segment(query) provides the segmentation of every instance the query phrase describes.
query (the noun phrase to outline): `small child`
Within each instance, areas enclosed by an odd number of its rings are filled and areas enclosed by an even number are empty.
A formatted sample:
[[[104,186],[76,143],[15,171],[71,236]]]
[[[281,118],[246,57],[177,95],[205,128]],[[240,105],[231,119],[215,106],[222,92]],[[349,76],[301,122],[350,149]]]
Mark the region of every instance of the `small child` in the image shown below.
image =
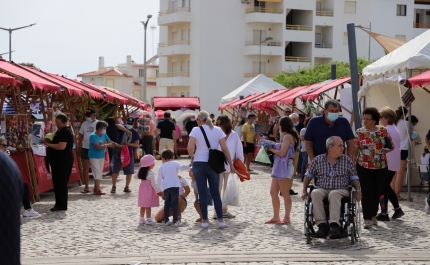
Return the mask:
[[[138,172],[134,176],[135,179],[141,179],[141,183],[139,187],[138,198],[138,205],[140,208],[140,217],[139,224],[155,225],[153,224],[157,223],[152,219],[151,214],[151,207],[159,207],[159,196],[157,196],[162,194],[155,180],[155,175],[153,171],[150,171],[154,168],[156,160],[152,155],[145,155],[140,159],[141,167]],[[146,222],[144,218],[146,212]]]
[[[179,189],[181,186],[180,180],[178,176],[178,170],[190,170],[191,168],[190,164],[183,165],[178,162],[173,160],[174,158],[174,154],[172,150],[166,149],[161,153],[162,161],[163,163],[158,172],[158,184],[163,193],[164,198],[165,202],[164,209],[164,225],[170,225],[169,220],[169,211],[172,207],[173,215],[173,220],[174,226],[179,226],[182,224],[178,219],[178,209]]]

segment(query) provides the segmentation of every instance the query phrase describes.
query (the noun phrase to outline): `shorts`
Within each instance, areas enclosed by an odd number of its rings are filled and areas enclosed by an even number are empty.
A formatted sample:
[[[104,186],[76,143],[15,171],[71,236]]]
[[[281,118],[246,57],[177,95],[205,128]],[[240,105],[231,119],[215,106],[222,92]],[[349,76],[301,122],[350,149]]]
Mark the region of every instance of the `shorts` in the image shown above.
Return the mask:
[[[401,160],[407,160],[408,156],[408,150],[401,150]]]
[[[245,147],[243,141],[242,143],[243,149],[243,153],[246,154],[252,153],[253,155],[254,151],[254,147],[255,147],[253,143],[248,143],[247,141],[247,147]]]
[[[103,158],[91,158],[90,161],[91,169],[93,177],[96,180],[101,180],[103,175],[104,163],[105,159]]]
[[[184,198],[180,197],[184,200],[185,205],[183,210],[184,212],[187,207],[187,202],[186,198]]]
[[[81,152],[80,156],[81,154],[81,159],[85,160],[89,160],[89,156],[88,155],[89,149],[83,148],[81,148]]]
[[[113,155],[112,158],[111,165],[112,169],[112,173],[120,174],[119,173],[122,167],[121,161],[120,157],[119,159],[116,155]],[[134,174],[134,165],[133,160],[131,157],[130,162],[127,166],[123,167],[123,172],[125,175],[129,175]]]

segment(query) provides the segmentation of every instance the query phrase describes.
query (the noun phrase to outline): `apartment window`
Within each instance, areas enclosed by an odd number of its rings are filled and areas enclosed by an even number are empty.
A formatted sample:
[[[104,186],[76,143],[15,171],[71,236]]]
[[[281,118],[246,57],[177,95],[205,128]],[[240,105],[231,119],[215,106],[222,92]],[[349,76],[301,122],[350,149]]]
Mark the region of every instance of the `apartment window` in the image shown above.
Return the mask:
[[[395,38],[401,40],[406,40],[406,35],[395,35]]]
[[[252,73],[259,73],[260,67],[260,62],[258,61],[253,61],[252,64]],[[261,64],[261,73],[266,73],[266,62],[262,61]]]
[[[172,62],[172,72],[175,73],[179,72],[178,69],[179,71],[178,67],[178,63],[176,62]]]
[[[181,31],[181,40],[188,40],[188,32],[190,31],[185,29]]]
[[[172,97],[176,97],[177,95],[177,93],[173,92],[171,94]]]
[[[174,9],[178,8],[178,1],[176,0],[172,0],[172,4],[170,5],[172,5],[172,9]]]
[[[406,16],[406,5],[397,5],[397,16]]]
[[[348,13],[355,14],[356,12],[356,1],[345,1],[344,12],[344,13]]]
[[[182,0],[182,7],[186,7],[186,3],[187,1],[186,0]]]
[[[160,76],[159,75],[159,70],[157,68],[156,73],[156,77]]]
[[[172,41],[175,41],[179,39],[179,35],[178,31],[174,31],[176,32],[172,32]]]
[[[139,69],[139,77],[143,77],[144,75],[144,69]]]
[[[185,61],[181,61],[181,71],[184,72],[186,71],[186,62]]]
[[[256,44],[260,44],[261,41],[266,39],[266,30],[260,30],[254,29],[253,32],[253,43]],[[261,35],[260,37],[260,33],[261,31]],[[261,36],[261,40],[260,38]]]
[[[344,45],[348,45],[348,36],[347,32],[344,32],[343,37],[343,43]]]

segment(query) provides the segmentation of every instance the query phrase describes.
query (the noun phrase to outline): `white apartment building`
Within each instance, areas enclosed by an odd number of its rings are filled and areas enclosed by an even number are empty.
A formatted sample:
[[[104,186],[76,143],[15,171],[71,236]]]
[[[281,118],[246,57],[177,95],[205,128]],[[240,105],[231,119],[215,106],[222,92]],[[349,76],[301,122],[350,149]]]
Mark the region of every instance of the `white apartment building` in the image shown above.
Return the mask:
[[[144,74],[143,64],[138,64],[133,61],[131,56],[129,54],[126,59],[126,63],[120,64],[116,66],[105,66],[103,56],[99,56],[99,66],[97,71],[88,72],[88,73],[79,74],[78,77],[81,77],[83,82],[94,84],[115,89],[119,91],[132,96],[140,100],[145,101],[143,97],[143,72]],[[150,104],[150,99],[158,94],[156,83],[156,78],[158,74],[158,66],[156,62],[159,56],[155,56],[147,61],[147,78],[146,83],[148,104]]]
[[[313,64],[335,61],[349,61],[347,33],[347,23],[369,27],[372,31],[396,38],[410,40],[430,27],[430,6],[423,3],[427,1],[397,0],[260,0],[160,0],[160,10],[158,21],[160,28],[160,41],[158,49],[159,63],[159,74],[157,81],[159,96],[199,96],[202,108],[210,112],[216,112],[221,97],[248,81],[259,73],[260,59],[261,53],[261,72],[269,77],[283,70],[293,70]],[[369,48],[369,35],[358,28],[356,32],[357,44],[357,56],[367,58],[370,50],[370,60],[384,56],[384,52],[381,46],[372,39]],[[260,42],[267,38],[271,39],[262,43],[260,53]]]

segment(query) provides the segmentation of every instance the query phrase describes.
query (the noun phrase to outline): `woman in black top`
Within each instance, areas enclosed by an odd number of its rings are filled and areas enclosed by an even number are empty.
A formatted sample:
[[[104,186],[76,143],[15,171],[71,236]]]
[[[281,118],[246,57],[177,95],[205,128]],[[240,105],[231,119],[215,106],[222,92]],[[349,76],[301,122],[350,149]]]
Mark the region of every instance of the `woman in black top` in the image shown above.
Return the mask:
[[[61,114],[56,117],[55,123],[56,121],[57,130],[51,143],[47,143],[44,139],[43,143],[48,147],[47,152],[48,159],[51,166],[53,186],[56,200],[55,205],[50,211],[63,211],[67,210],[68,191],[68,187],[67,187],[74,161],[73,149],[74,137],[71,127],[67,126],[68,119],[65,115]]]

